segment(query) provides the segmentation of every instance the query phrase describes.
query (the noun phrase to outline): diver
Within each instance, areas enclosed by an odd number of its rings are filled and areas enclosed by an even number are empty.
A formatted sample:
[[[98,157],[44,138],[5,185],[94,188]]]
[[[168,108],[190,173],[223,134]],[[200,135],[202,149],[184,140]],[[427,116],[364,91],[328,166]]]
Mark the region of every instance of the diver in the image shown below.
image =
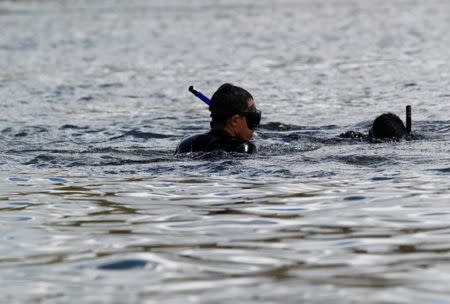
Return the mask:
[[[396,115],[392,113],[385,113],[377,117],[374,121],[371,128],[369,130],[368,135],[359,132],[351,131],[346,132],[339,135],[339,137],[343,138],[360,139],[366,139],[370,141],[375,142],[382,140],[398,140],[402,138],[410,136],[411,132],[411,106],[408,105],[406,108],[406,127],[402,120]]]
[[[177,147],[175,153],[204,152],[220,151],[252,154],[258,152],[255,144],[250,141],[253,135],[254,130],[259,126],[261,118],[261,112],[256,109],[255,101],[250,93],[244,89],[228,83],[225,83],[219,87],[210,100],[200,92],[196,91],[192,86],[188,90],[195,95],[209,106],[211,120],[210,125],[211,128],[209,132],[202,134],[194,135],[183,140]]]

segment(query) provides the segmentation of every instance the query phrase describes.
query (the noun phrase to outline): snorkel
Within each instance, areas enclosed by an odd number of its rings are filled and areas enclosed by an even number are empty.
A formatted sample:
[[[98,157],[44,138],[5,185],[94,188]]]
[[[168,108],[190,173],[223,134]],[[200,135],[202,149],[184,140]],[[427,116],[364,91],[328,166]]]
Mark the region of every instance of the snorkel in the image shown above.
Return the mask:
[[[211,100],[202,93],[198,91],[192,85],[189,87],[189,91],[202,101],[209,106],[211,104]]]
[[[411,107],[412,106],[408,105],[406,107],[406,130],[409,135],[411,132],[412,123],[411,114]]]

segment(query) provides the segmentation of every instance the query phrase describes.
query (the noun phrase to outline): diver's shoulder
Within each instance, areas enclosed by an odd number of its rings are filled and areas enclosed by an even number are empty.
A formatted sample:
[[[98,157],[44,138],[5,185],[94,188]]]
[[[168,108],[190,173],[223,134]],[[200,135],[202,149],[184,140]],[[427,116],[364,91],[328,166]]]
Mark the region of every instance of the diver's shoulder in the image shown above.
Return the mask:
[[[192,135],[188,137],[183,139],[178,145],[175,151],[175,154],[181,153],[185,153],[202,151],[201,147],[202,148],[206,142],[208,142],[210,136],[209,133],[204,133],[200,134]]]
[[[238,147],[235,152],[251,154],[254,154],[258,152],[258,150],[256,146],[253,142],[249,141],[247,142],[245,142],[238,146]]]
[[[243,141],[233,137],[225,131],[221,130],[215,130],[213,129],[208,132],[200,134],[193,135],[186,138],[181,141],[175,150],[175,154],[183,153],[200,152],[209,152],[213,151],[220,150],[227,152],[234,152],[252,154],[256,153],[257,149],[255,144],[249,141]]]

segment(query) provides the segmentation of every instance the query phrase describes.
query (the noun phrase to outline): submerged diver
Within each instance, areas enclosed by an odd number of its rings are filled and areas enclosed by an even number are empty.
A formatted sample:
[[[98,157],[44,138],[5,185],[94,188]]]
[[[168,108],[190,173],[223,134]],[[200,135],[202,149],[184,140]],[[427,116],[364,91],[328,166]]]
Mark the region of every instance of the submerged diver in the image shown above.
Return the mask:
[[[354,138],[367,139],[373,141],[389,139],[397,140],[403,137],[410,135],[411,131],[411,106],[406,106],[406,127],[402,120],[396,115],[392,113],[385,113],[377,117],[374,121],[369,131],[368,135],[359,132],[351,131],[338,135],[343,138]]]
[[[261,112],[256,109],[255,102],[251,94],[245,89],[226,83],[219,87],[210,100],[192,87],[188,89],[196,96],[209,105],[209,109],[211,113],[210,131],[206,133],[192,136],[183,140],[176,149],[175,153],[202,152],[220,151],[246,153],[251,154],[257,152],[257,147],[249,140],[252,138],[254,130],[258,127],[261,119]]]

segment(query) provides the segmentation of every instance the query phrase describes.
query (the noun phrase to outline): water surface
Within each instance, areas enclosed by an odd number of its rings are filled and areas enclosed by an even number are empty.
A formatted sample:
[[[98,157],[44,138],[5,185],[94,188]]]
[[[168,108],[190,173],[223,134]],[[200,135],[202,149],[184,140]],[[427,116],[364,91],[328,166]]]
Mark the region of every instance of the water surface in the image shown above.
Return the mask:
[[[449,4],[444,1],[242,1],[126,1],[95,1],[0,1],[0,236],[0,291],[2,302],[15,303],[182,303],[355,303],[447,303],[449,295],[450,186],[449,55]],[[263,125],[254,137],[261,153],[250,156],[217,154],[173,156],[177,143],[186,136],[206,131],[209,124],[208,110],[186,91],[192,83],[209,96],[226,80],[250,90],[263,114]],[[414,139],[377,143],[336,138],[338,134],[350,130],[366,132],[376,115],[389,111],[404,117],[404,106],[412,104]]]

